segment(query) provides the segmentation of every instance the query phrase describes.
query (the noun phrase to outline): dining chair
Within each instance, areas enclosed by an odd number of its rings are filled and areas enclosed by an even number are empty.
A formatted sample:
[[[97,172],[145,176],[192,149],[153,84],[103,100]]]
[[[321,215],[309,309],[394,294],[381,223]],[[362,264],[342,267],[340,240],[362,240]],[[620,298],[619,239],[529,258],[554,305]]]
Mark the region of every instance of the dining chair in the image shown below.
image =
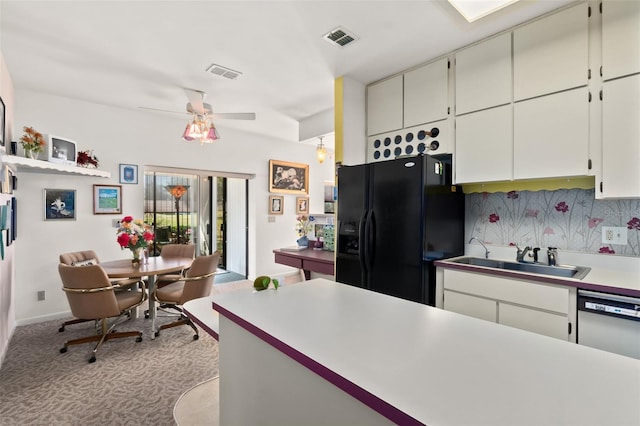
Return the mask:
[[[80,267],[72,266],[61,263],[58,267],[63,286],[63,290],[66,295],[73,315],[77,318],[89,321],[94,320],[100,322],[100,333],[67,341],[59,353],[65,353],[70,345],[97,342],[89,359],[89,363],[96,362],[96,353],[103,343],[109,340],[128,337],[136,337],[136,342],[142,341],[142,332],[134,331],[116,332],[115,327],[123,322],[131,310],[143,303],[147,299],[146,290],[143,283],[141,289],[136,288],[128,291],[115,291],[119,284],[113,284],[101,266],[97,264]],[[108,324],[110,318],[116,318],[109,328]]]
[[[199,339],[199,333],[197,328],[194,324],[183,312],[182,305],[191,300],[203,297],[209,296],[211,292],[220,254],[217,250],[214,254],[206,256],[200,256],[195,258],[185,276],[179,280],[154,290],[152,297],[161,305],[179,312],[179,319],[173,322],[161,325],[155,336],[159,336],[161,330],[182,325],[188,325],[195,331],[194,340]]]
[[[179,258],[189,258],[193,259],[195,256],[195,244],[168,244],[163,246],[160,253],[160,257],[164,259]],[[179,280],[184,277],[185,269],[178,274],[169,274],[159,275],[156,280],[156,285],[158,288]]]
[[[81,251],[64,253],[59,255],[59,262],[69,266],[86,266],[99,264],[99,260],[95,251],[91,250],[85,250]],[[111,280],[113,284],[118,283],[118,291],[130,289],[128,288],[133,285],[141,282],[139,278],[126,278],[122,279]],[[66,326],[94,320],[74,318],[73,320],[65,321],[58,330],[60,332],[64,332]]]

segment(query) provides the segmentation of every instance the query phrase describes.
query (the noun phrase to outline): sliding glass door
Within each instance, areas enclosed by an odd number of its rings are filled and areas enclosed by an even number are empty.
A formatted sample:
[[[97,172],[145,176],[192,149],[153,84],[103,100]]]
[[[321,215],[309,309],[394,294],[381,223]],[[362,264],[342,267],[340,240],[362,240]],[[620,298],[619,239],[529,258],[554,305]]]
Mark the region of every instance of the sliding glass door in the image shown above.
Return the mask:
[[[144,220],[154,225],[155,239],[152,254],[157,256],[165,244],[196,244],[196,255],[207,255],[219,250],[221,254],[219,268],[247,276],[247,180],[209,175],[199,171],[189,174],[187,170],[175,173],[149,168],[145,173],[145,207]]]

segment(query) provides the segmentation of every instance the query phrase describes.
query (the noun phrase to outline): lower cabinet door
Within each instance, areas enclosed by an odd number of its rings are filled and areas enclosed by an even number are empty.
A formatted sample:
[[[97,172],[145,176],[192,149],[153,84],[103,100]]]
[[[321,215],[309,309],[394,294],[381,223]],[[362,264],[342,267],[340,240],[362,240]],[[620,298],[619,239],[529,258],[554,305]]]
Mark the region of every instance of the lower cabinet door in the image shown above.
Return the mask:
[[[565,315],[551,313],[505,303],[498,302],[498,323],[520,329],[564,340],[569,340],[568,323],[568,317]]]
[[[462,314],[481,319],[493,322],[497,322],[497,302],[493,300],[482,298],[460,293],[444,290],[444,310],[446,310]]]

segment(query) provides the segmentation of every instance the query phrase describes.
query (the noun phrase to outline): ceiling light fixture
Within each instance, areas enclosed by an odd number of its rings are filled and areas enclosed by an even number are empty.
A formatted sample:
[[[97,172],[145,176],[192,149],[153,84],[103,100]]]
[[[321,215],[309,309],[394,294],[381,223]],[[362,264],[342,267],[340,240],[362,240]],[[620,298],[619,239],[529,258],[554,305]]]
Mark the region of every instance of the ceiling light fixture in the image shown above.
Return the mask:
[[[473,22],[481,18],[497,11],[509,5],[514,3],[519,0],[448,0],[461,15],[469,22]]]
[[[212,143],[221,138],[212,120],[206,114],[202,115],[194,114],[193,119],[188,122],[181,138],[186,141],[191,141],[198,140],[201,144],[208,143]]]
[[[317,158],[320,164],[322,164],[326,158],[327,154],[327,151],[323,143],[323,137],[321,136],[318,138],[320,139],[320,143],[318,145],[316,149]]]

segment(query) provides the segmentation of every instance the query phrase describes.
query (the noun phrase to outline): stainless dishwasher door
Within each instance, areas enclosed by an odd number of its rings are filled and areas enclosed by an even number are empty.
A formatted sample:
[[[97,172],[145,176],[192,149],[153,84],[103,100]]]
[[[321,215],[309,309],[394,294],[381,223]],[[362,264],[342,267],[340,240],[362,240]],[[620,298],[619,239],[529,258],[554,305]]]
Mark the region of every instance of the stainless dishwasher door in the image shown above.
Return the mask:
[[[579,290],[578,299],[577,343],[634,358],[640,359],[640,299],[603,293]]]

